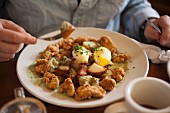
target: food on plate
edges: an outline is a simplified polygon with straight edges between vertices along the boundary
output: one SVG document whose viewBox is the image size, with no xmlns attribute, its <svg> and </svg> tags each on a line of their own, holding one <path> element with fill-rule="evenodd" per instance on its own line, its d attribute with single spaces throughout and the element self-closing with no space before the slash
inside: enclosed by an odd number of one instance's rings
<svg viewBox="0 0 170 113">
<path fill-rule="evenodd" d="M 126 53 L 119 52 L 118 44 L 117 46 L 109 36 L 102 36 L 98 38 L 92 37 L 76 37 L 64 36 L 63 39 L 55 43 L 49 45 L 41 52 L 39 54 L 34 64 L 30 65 L 28 69 L 33 69 L 32 72 L 37 77 L 31 77 L 38 80 L 37 85 L 42 86 L 40 85 L 44 86 L 52 91 L 56 91 L 62 94 L 64 94 L 75 99 L 75 100 L 80 101 L 87 100 L 95 98 L 103 98 L 106 94 L 106 93 L 111 91 L 115 89 L 117 83 L 121 82 L 125 77 L 126 73 L 128 70 L 128 61 L 131 57 Z M 72 29 L 69 27 L 63 26 L 64 29 Z M 34 80 L 34 84 L 36 84 L 36 80 Z"/>
<path fill-rule="evenodd" d="M 126 53 L 117 53 L 119 54 L 114 54 L 112 55 L 113 59 L 112 61 L 115 62 L 123 62 L 127 60 L 128 58 L 129 60 L 129 55 Z"/>
<path fill-rule="evenodd" d="M 107 48 L 113 53 L 117 52 L 118 48 L 116 44 L 114 43 L 110 37 L 106 36 L 102 36 L 99 40 L 100 41 L 98 41 L 100 45 Z"/>
<path fill-rule="evenodd" d="M 107 78 L 105 78 L 101 80 L 99 84 L 103 89 L 107 91 L 111 91 L 116 85 L 116 81 L 113 79 Z"/>
<path fill-rule="evenodd" d="M 73 57 L 74 58 L 75 58 L 77 63 L 88 63 L 88 60 L 91 54 L 92 53 L 85 48 L 85 47 L 78 45 L 76 45 L 73 49 L 72 53 Z"/>
<path fill-rule="evenodd" d="M 45 50 L 41 52 L 34 65 L 35 69 L 35 73 L 42 77 L 42 82 L 48 89 L 53 90 L 57 89 L 59 93 L 63 93 L 69 96 L 74 98 L 79 101 L 95 98 L 101 98 L 105 96 L 106 92 L 113 91 L 117 83 L 121 81 L 125 76 L 127 69 L 127 64 L 129 57 L 128 53 L 122 53 L 118 52 L 117 46 L 111 42 L 109 42 L 114 48 L 114 49 L 104 46 L 107 44 L 99 44 L 102 42 L 106 42 L 110 41 L 110 37 L 105 36 L 98 39 L 84 37 L 80 37 L 76 38 L 70 37 L 64 39 L 56 43 L 48 45 Z M 100 41 L 102 40 L 108 40 L 106 41 Z"/>
<path fill-rule="evenodd" d="M 105 47 L 99 47 L 97 48 L 96 48 L 93 54 L 95 62 L 101 66 L 105 66 L 111 63 L 112 63 L 111 60 L 111 54 L 110 50 L 109 50 Z"/>
<path fill-rule="evenodd" d="M 73 83 L 71 79 L 70 78 L 66 78 L 68 79 L 65 79 L 64 84 L 63 82 L 60 86 L 60 92 L 65 93 L 63 92 L 67 93 L 68 96 L 74 96 L 75 92 L 75 88 Z"/>
<path fill-rule="evenodd" d="M 122 80 L 125 75 L 125 70 L 121 67 L 117 67 L 111 70 L 112 72 L 111 78 L 112 77 L 113 78 L 118 82 Z"/>
<path fill-rule="evenodd" d="M 56 76 L 52 73 L 46 72 L 44 75 L 42 82 L 44 82 L 46 86 L 50 89 L 56 89 L 59 85 L 59 80 L 57 76 Z"/>
<path fill-rule="evenodd" d="M 61 24 L 60 30 L 63 38 L 65 38 L 69 37 L 71 33 L 75 30 L 75 27 L 73 25 L 66 21 L 62 21 L 64 22 Z"/>
<path fill-rule="evenodd" d="M 92 86 L 88 84 L 85 84 L 77 88 L 74 98 L 79 101 L 90 99 L 95 98 L 101 98 L 105 96 L 106 92 L 101 86 L 95 85 L 97 86 Z"/>
<path fill-rule="evenodd" d="M 89 74 L 97 77 L 101 77 L 105 72 L 106 74 L 107 68 L 104 67 L 99 65 L 94 62 L 91 66 L 90 65 L 87 71 Z"/>
</svg>

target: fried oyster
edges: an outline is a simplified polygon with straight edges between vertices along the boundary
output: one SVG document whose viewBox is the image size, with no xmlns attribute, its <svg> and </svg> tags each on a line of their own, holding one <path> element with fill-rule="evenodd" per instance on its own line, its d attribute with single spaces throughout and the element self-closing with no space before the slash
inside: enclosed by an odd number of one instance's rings
<svg viewBox="0 0 170 113">
<path fill-rule="evenodd" d="M 44 74 L 43 81 L 48 88 L 54 90 L 52 89 L 56 89 L 59 85 L 59 80 L 57 76 L 56 76 L 52 73 L 47 72 Z"/>
<path fill-rule="evenodd" d="M 65 93 L 67 93 L 68 96 L 74 96 L 75 92 L 74 84 L 73 84 L 71 79 L 70 78 L 66 78 L 68 79 L 65 79 L 64 83 L 60 85 L 60 92 Z"/>
<path fill-rule="evenodd" d="M 76 90 L 74 98 L 79 101 L 90 99 L 95 98 L 101 98 L 105 96 L 106 92 L 102 87 L 95 85 L 97 86 L 92 86 L 88 84 L 85 84 L 77 88 L 77 90 Z"/>
</svg>

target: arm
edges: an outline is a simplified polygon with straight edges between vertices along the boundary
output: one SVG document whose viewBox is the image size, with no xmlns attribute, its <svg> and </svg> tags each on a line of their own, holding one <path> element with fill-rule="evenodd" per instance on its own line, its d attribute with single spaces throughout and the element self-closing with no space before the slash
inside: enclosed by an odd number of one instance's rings
<svg viewBox="0 0 170 113">
<path fill-rule="evenodd" d="M 145 38 L 140 35 L 140 28 L 143 23 L 145 20 L 145 18 L 152 17 L 159 18 L 159 14 L 151 7 L 150 3 L 146 0 L 130 0 L 129 3 L 122 14 L 122 19 L 121 21 L 124 27 L 124 33 L 129 36 L 134 38 L 139 41 L 144 42 L 145 40 Z"/>
</svg>

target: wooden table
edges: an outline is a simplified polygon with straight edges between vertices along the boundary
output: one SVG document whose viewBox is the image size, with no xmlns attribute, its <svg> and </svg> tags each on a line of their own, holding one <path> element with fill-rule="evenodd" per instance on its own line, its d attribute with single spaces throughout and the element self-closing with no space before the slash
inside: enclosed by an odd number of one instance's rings
<svg viewBox="0 0 170 113">
<path fill-rule="evenodd" d="M 14 88 L 22 86 L 17 77 L 16 70 L 16 66 L 17 60 L 19 53 L 15 58 L 7 62 L 4 62 L 0 63 L 0 108 L 6 103 L 11 100 L 14 99 L 14 94 L 13 92 Z M 43 102 L 47 108 L 48 113 L 94 113 L 92 112 L 99 113 L 103 113 L 105 109 L 108 105 L 97 107 L 93 108 L 79 109 L 66 108 L 57 106 Z M 167 74 L 166 65 L 168 64 L 154 64 L 150 62 L 149 67 L 149 71 L 148 76 L 159 78 L 169 83 L 170 83 L 170 80 Z M 25 95 L 31 97 L 35 97 L 25 90 Z"/>
</svg>

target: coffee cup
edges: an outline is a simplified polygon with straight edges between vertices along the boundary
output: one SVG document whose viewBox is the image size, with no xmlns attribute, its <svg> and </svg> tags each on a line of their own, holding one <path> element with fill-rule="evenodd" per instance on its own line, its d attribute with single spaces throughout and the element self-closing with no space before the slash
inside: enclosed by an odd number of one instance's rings
<svg viewBox="0 0 170 113">
<path fill-rule="evenodd" d="M 160 79 L 151 77 L 141 77 L 143 78 L 138 78 L 133 80 L 126 86 L 125 93 L 125 104 L 130 112 L 131 113 L 170 113 L 170 84 Z"/>
<path fill-rule="evenodd" d="M 141 78 L 137 78 L 129 82 L 129 84 L 125 87 L 124 98 L 125 101 L 122 101 L 114 103 L 110 105 L 106 108 L 104 113 L 170 113 L 170 84 L 160 79 L 152 77 L 139 77 Z"/>
</svg>

